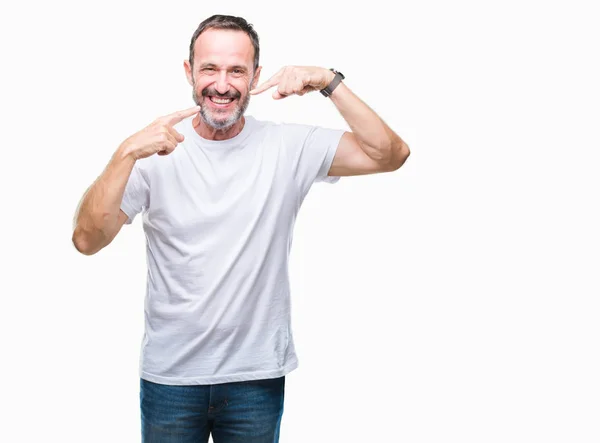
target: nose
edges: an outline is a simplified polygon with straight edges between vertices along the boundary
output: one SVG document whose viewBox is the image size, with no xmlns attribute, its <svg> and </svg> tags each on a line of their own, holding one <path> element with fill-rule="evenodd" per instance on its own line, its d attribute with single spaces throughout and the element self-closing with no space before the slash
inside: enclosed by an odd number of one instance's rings
<svg viewBox="0 0 600 443">
<path fill-rule="evenodd" d="M 215 82 L 215 87 L 216 91 L 220 94 L 224 94 L 228 92 L 229 88 L 229 84 L 227 80 L 227 73 L 223 71 L 220 71 L 217 79 Z"/>
</svg>

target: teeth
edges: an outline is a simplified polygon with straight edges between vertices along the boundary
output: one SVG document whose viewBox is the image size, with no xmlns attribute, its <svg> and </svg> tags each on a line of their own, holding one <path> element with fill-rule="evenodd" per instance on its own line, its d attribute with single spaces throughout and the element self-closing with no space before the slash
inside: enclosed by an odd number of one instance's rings
<svg viewBox="0 0 600 443">
<path fill-rule="evenodd" d="M 230 99 L 221 99 L 213 97 L 211 97 L 211 100 L 216 103 L 221 104 L 225 104 L 229 103 L 234 99 L 228 98 Z"/>
</svg>

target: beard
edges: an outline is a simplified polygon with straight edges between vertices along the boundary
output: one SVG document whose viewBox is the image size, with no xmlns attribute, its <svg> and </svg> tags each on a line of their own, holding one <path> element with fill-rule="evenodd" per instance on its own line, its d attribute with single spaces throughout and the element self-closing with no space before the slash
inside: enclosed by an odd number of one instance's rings
<svg viewBox="0 0 600 443">
<path fill-rule="evenodd" d="M 208 87 L 202 90 L 199 96 L 196 90 L 195 81 L 193 87 L 193 100 L 200 108 L 199 114 L 205 123 L 213 128 L 221 130 L 230 128 L 234 124 L 243 116 L 249 104 L 250 94 L 247 94 L 240 102 L 241 93 L 234 89 L 225 94 L 219 94 L 213 87 Z M 238 101 L 234 109 L 221 112 L 218 110 L 209 109 L 205 104 L 205 100 L 210 96 L 221 98 L 231 98 Z"/>
</svg>

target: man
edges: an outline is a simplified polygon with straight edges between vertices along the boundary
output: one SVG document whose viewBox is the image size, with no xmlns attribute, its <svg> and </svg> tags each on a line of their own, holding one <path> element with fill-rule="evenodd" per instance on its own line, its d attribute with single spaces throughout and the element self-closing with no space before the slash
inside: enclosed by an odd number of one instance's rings
<svg viewBox="0 0 600 443">
<path fill-rule="evenodd" d="M 409 155 L 408 145 L 342 82 L 344 76 L 332 70 L 318 67 L 285 67 L 259 86 L 259 40 L 254 28 L 242 18 L 218 15 L 203 21 L 191 39 L 189 59 L 183 65 L 197 106 L 162 117 L 121 143 L 104 171 L 85 194 L 76 216 L 73 242 L 78 251 L 90 256 L 110 244 L 122 227 L 141 212 L 147 241 L 148 276 L 140 374 L 140 401 L 143 441 L 207 442 L 211 432 L 214 443 L 277 442 L 283 410 L 285 376 L 298 366 L 290 324 L 290 293 L 287 265 L 296 215 L 313 182 L 336 182 L 342 176 L 388 172 L 399 169 Z M 272 89 L 274 100 L 320 90 L 348 122 L 351 132 L 297 124 L 275 124 L 244 115 L 251 96 Z"/>
</svg>

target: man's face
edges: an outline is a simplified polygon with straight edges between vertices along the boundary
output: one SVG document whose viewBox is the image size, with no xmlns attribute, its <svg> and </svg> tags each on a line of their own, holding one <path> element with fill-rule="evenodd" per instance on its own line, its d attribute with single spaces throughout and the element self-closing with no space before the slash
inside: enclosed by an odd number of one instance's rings
<svg viewBox="0 0 600 443">
<path fill-rule="evenodd" d="M 226 129 L 232 125 L 241 118 L 248 106 L 250 97 L 249 90 L 256 85 L 260 71 L 260 67 L 253 73 L 254 49 L 251 41 L 247 34 L 241 31 L 214 29 L 208 29 L 201 34 L 195 42 L 193 68 L 186 60 L 185 65 L 187 78 L 193 88 L 193 99 L 200 107 L 200 115 L 206 123 L 216 129 Z"/>
</svg>

